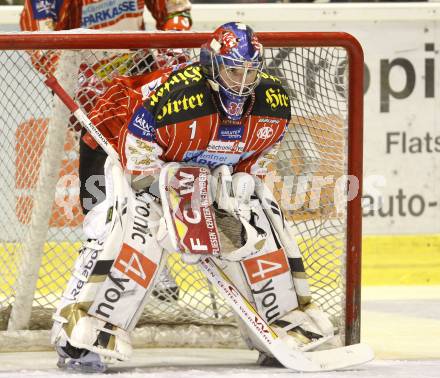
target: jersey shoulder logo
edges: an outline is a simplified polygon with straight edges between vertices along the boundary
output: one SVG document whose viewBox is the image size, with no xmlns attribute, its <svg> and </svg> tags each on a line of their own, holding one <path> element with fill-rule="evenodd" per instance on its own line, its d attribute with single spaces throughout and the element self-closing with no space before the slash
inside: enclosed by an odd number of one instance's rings
<svg viewBox="0 0 440 378">
<path fill-rule="evenodd" d="M 177 92 L 183 88 L 187 88 L 196 86 L 205 85 L 206 80 L 203 76 L 201 70 L 201 66 L 196 64 L 191 64 L 187 66 L 171 73 L 167 80 L 153 91 L 145 102 L 146 107 L 154 108 L 160 103 L 164 101 L 167 97 L 172 96 L 173 92 Z"/>
<path fill-rule="evenodd" d="M 154 91 L 150 95 L 144 103 L 145 108 L 149 110 L 154 117 L 155 121 L 155 127 L 161 127 L 169 124 L 181 122 L 215 113 L 216 111 L 206 80 L 203 76 L 199 65 L 189 65 L 172 73 L 167 80 Z"/>
<path fill-rule="evenodd" d="M 290 102 L 289 96 L 283 86 L 280 79 L 263 71 L 261 81 L 255 90 L 255 104 L 252 113 L 254 115 L 269 117 L 276 117 L 286 119 L 290 119 L 291 115 Z"/>
</svg>

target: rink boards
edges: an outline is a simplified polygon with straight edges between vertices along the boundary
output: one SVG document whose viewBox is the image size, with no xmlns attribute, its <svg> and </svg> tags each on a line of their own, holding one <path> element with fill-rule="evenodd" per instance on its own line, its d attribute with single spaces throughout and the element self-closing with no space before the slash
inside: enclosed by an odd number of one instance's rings
<svg viewBox="0 0 440 378">
<path fill-rule="evenodd" d="M 406 235 L 404 236 L 363 236 L 363 258 L 362 281 L 363 285 L 440 285 L 440 235 L 430 235 L 418 236 Z M 54 255 L 63 255 L 65 260 L 73 263 L 80 247 L 80 242 L 51 242 L 46 244 L 42 264 L 47 271 L 56 271 L 56 276 L 52 278 L 52 282 L 44 282 L 44 288 L 39 290 L 38 294 L 45 295 L 58 291 L 63 287 L 70 272 L 71 264 L 60 265 Z M 196 267 L 187 267 L 188 274 L 176 283 L 184 290 L 192 289 L 197 290 L 197 283 L 200 273 Z M 8 272 L 4 270 L 5 265 L 3 263 L 1 269 L 0 291 L 4 294 L 8 293 L 13 286 L 17 261 Z M 0 246 L 0 261 L 6 261 L 11 258 L 11 251 L 19 249 L 19 245 L 15 243 L 5 243 Z M 178 253 L 169 256 L 169 265 L 180 269 Z"/>
</svg>

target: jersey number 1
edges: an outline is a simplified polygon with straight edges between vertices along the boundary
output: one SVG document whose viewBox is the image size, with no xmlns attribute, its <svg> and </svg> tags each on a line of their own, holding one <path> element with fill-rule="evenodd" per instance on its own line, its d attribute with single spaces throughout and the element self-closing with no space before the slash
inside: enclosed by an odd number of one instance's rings
<svg viewBox="0 0 440 378">
<path fill-rule="evenodd" d="M 195 137 L 197 125 L 197 121 L 194 121 L 193 123 L 188 126 L 191 130 L 190 140 L 193 140 Z"/>
</svg>

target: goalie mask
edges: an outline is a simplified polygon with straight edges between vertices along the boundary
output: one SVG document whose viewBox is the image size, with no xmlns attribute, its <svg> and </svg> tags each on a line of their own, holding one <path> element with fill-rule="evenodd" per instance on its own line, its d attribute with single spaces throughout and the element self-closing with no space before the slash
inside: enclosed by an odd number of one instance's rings
<svg viewBox="0 0 440 378">
<path fill-rule="evenodd" d="M 263 64 L 263 49 L 252 29 L 243 23 L 231 22 L 221 26 L 214 31 L 214 38 L 201 48 L 200 60 L 204 73 L 211 82 L 214 89 L 218 90 L 219 98 L 221 106 L 227 117 L 233 120 L 237 120 L 241 118 L 244 104 L 248 97 L 253 91 L 260 81 L 260 75 Z"/>
</svg>

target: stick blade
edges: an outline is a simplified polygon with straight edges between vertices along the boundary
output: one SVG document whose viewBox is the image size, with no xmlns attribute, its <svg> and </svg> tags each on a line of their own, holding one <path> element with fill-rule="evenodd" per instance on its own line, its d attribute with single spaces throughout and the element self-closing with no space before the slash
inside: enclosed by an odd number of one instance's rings
<svg viewBox="0 0 440 378">
<path fill-rule="evenodd" d="M 320 366 L 320 371 L 330 371 L 348 368 L 358 366 L 368 362 L 374 359 L 374 353 L 371 347 L 366 344 L 356 344 L 338 348 L 319 351 L 305 352 L 305 355 Z"/>
</svg>

